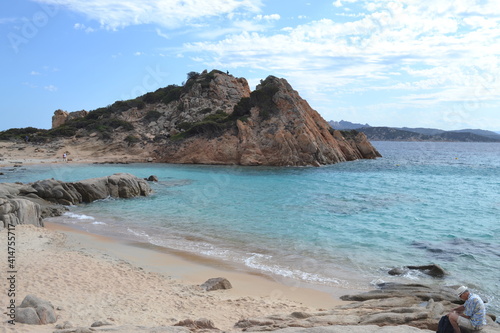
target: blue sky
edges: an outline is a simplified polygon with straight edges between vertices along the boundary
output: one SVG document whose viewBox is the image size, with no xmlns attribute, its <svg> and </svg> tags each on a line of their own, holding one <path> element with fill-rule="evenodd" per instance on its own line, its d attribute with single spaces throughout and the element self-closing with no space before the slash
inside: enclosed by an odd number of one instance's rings
<svg viewBox="0 0 500 333">
<path fill-rule="evenodd" d="M 379 126 L 440 128 L 445 130 L 469 128 L 477 128 L 500 131 L 500 7 L 495 0 L 345 0 L 321 1 L 230 0 L 18 0 L 0 2 L 1 70 L 0 130 L 16 127 L 50 128 L 52 114 L 57 108 L 69 111 L 91 110 L 140 95 L 170 84 L 182 84 L 188 72 L 218 69 L 248 79 L 251 89 L 269 74 L 284 78 L 327 120 L 345 120 Z"/>
</svg>

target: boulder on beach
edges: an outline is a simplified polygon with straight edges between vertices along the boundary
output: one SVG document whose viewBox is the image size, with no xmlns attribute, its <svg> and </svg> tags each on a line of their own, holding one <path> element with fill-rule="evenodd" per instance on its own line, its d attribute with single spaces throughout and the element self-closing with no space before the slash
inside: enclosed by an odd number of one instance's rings
<svg viewBox="0 0 500 333">
<path fill-rule="evenodd" d="M 0 223 L 0 228 L 5 227 L 6 229 L 8 225 L 29 224 L 37 226 L 43 226 L 41 214 L 42 210 L 40 205 L 27 199 L 19 198 L 4 198 L 0 197 Z"/>
<path fill-rule="evenodd" d="M 232 287 L 231 283 L 225 278 L 221 277 L 217 277 L 219 278 L 212 278 L 208 280 L 201 285 L 201 287 L 207 291 L 211 291 L 223 289 L 231 289 Z"/>
<path fill-rule="evenodd" d="M 55 323 L 57 319 L 55 314 L 53 305 L 49 302 L 41 299 L 33 295 L 27 295 L 24 299 L 21 304 L 17 310 L 16 317 L 16 322 L 32 325 L 43 325 L 53 323 Z"/>
</svg>

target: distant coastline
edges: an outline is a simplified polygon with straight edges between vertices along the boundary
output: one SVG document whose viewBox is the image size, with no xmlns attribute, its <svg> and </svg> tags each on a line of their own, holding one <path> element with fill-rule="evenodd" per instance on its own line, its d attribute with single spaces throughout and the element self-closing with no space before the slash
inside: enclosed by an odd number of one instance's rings
<svg viewBox="0 0 500 333">
<path fill-rule="evenodd" d="M 496 132 L 478 129 L 466 129 L 447 131 L 439 129 L 429 128 L 412 128 L 404 127 L 400 128 L 383 126 L 381 127 L 374 127 L 367 124 L 354 123 L 342 120 L 340 121 L 329 121 L 329 123 L 334 129 L 341 130 L 353 130 L 364 133 L 370 141 L 419 141 L 442 142 L 500 142 L 500 134 Z"/>
</svg>

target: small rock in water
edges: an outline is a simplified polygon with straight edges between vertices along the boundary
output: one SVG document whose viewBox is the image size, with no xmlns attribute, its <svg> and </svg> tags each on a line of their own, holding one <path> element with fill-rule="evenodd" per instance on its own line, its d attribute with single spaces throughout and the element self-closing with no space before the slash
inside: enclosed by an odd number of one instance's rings
<svg viewBox="0 0 500 333">
<path fill-rule="evenodd" d="M 158 177 L 154 175 L 149 176 L 147 179 L 144 180 L 155 182 L 158 182 Z"/>
</svg>

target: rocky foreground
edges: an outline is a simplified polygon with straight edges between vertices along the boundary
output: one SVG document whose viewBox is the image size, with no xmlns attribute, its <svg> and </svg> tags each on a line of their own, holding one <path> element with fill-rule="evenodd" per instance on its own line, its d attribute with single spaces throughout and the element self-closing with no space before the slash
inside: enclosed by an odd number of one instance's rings
<svg viewBox="0 0 500 333">
<path fill-rule="evenodd" d="M 436 332 L 439 318 L 461 303 L 456 300 L 454 289 L 450 288 L 438 288 L 415 284 L 381 284 L 378 290 L 343 298 L 357 301 L 327 310 L 307 311 L 297 311 L 287 314 L 278 314 L 252 318 L 244 318 L 235 323 L 231 329 L 225 331 L 300 333 L 334 333 L 349 332 L 353 333 L 370 332 L 389 333 Z M 55 327 L 54 333 L 91 332 L 221 332 L 211 319 L 200 318 L 181 320 L 170 326 L 146 327 L 142 326 L 124 325 L 118 326 L 108 320 L 95 322 L 89 327 L 75 327 L 69 322 L 59 323 Z M 18 320 L 25 323 L 30 321 L 34 324 L 40 324 L 40 319 L 44 325 L 57 322 L 54 306 L 29 294 L 19 309 Z M 480 332 L 487 333 L 500 332 L 500 325 L 495 322 L 495 316 L 487 315 L 488 325 Z M 229 282 L 223 278 L 213 279 L 225 282 L 229 287 L 221 287 L 220 289 L 231 289 Z M 37 311 L 41 313 L 40 317 L 36 316 Z M 202 290 L 209 291 L 201 285 Z M 220 288 L 214 288 L 215 292 Z"/>
<path fill-rule="evenodd" d="M 305 333 L 378 332 L 383 333 L 436 332 L 440 317 L 446 314 L 453 308 L 464 303 L 455 296 L 455 288 L 442 287 L 434 287 L 416 284 L 380 284 L 377 290 L 357 295 L 346 296 L 342 298 L 353 302 L 327 310 L 321 310 L 313 312 L 293 312 L 289 314 L 278 314 L 261 317 L 240 319 L 234 326 L 234 331 L 255 332 Z M 137 327 L 108 327 L 106 331 L 127 332 L 159 332 L 220 331 L 210 319 L 188 319 L 178 322 L 172 327 L 141 328 Z M 500 332 L 500 325 L 495 322 L 496 317 L 492 315 L 487 315 L 488 324 L 481 332 L 486 333 Z M 178 329 L 185 326 L 186 330 Z"/>
</svg>

